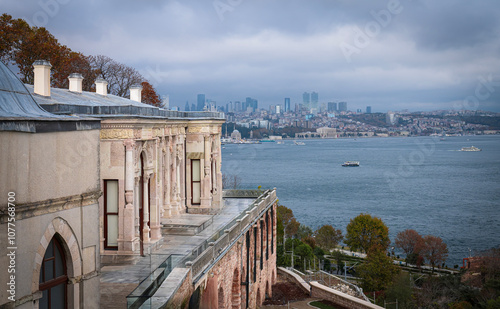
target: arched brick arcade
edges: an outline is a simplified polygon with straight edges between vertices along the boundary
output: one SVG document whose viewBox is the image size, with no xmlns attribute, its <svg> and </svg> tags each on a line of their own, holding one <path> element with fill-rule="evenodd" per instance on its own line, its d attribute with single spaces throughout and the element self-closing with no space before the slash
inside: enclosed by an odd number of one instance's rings
<svg viewBox="0 0 500 309">
<path fill-rule="evenodd" d="M 274 224 L 276 220 L 273 216 L 275 205 L 261 215 L 259 219 L 242 231 L 242 235 L 221 259 L 207 271 L 205 277 L 200 278 L 195 286 L 199 291 L 199 308 L 204 309 L 224 308 L 231 309 L 240 309 L 255 308 L 261 305 L 267 297 L 271 297 L 272 293 L 271 288 L 276 279 L 276 252 L 275 248 L 276 232 Z"/>
</svg>

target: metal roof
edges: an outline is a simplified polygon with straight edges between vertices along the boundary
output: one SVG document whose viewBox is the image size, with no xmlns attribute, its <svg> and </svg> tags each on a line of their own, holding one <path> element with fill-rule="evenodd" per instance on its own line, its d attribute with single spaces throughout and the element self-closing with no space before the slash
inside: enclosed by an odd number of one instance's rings
<svg viewBox="0 0 500 309">
<path fill-rule="evenodd" d="M 91 130 L 100 128 L 100 120 L 95 118 L 59 115 L 53 114 L 43 109 L 34 99 L 23 83 L 17 77 L 5 64 L 0 61 L 0 131 L 12 131 L 29 132 L 33 133 L 38 132 L 70 131 Z"/>
<path fill-rule="evenodd" d="M 53 113 L 60 114 L 92 115 L 92 117 L 105 118 L 140 118 L 183 119 L 187 120 L 196 119 L 225 119 L 224 113 L 218 112 L 192 112 L 172 111 L 150 105 L 114 95 L 110 94 L 102 95 L 92 92 L 83 91 L 80 93 L 71 91 L 67 89 L 51 88 L 51 97 L 45 97 L 35 94 L 32 95 L 38 103 L 45 109 Z M 29 92 L 33 93 L 34 85 L 25 85 Z"/>
<path fill-rule="evenodd" d="M 11 70 L 6 67 L 7 66 L 0 61 L 0 119 L 4 120 L 6 118 L 13 120 L 17 119 L 24 120 L 31 118 L 56 119 L 63 119 L 63 116 L 51 114 L 40 107 L 30 94 L 24 85 Z"/>
</svg>

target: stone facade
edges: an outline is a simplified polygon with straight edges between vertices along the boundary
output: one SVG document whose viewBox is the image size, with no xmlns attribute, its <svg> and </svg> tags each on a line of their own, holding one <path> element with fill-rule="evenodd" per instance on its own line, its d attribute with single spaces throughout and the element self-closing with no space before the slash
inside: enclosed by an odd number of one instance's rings
<svg viewBox="0 0 500 309">
<path fill-rule="evenodd" d="M 134 254 L 142 253 L 162 239 L 161 224 L 162 218 L 168 218 L 183 213 L 214 213 L 222 206 L 222 183 L 220 147 L 220 136 L 221 120 L 202 120 L 190 121 L 186 120 L 122 119 L 103 119 L 100 137 L 101 169 L 102 187 L 105 180 L 118 180 L 118 228 L 117 247 L 109 249 L 106 244 L 104 196 L 100 200 L 100 215 L 101 254 L 106 255 Z M 195 172 L 199 174 L 198 200 L 193 199 L 192 177 Z M 196 172 L 192 168 L 192 163 L 195 159 L 198 163 Z"/>
<path fill-rule="evenodd" d="M 42 296 L 39 286 L 39 281 L 42 262 L 49 243 L 54 237 L 61 243 L 67 270 L 67 302 L 70 308 L 99 308 L 99 298 L 93 297 L 99 290 L 99 271 L 100 267 L 99 248 L 99 238 L 95 231 L 98 227 L 98 200 L 100 193 L 98 166 L 99 129 L 82 131 L 34 133 L 0 131 L 0 153 L 1 161 L 0 186 L 3 198 L 0 204 L 0 234 L 2 246 L 0 250 L 0 265 L 9 265 L 8 253 L 15 250 L 15 273 L 8 273 L 6 268 L 0 272 L 0 283 L 9 282 L 10 275 L 15 275 L 15 298 L 7 299 L 11 295 L 4 287 L 0 291 L 0 307 L 38 308 L 38 303 Z M 8 192 L 15 193 L 15 216 L 11 217 L 7 210 L 7 200 Z M 15 249 L 10 250 L 6 247 L 9 228 L 15 228 Z"/>
</svg>

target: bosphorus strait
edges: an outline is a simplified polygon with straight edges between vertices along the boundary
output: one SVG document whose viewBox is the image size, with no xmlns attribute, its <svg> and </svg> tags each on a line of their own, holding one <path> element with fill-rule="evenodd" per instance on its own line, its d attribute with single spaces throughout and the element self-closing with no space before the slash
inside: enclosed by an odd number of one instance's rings
<svg viewBox="0 0 500 309">
<path fill-rule="evenodd" d="M 462 264 L 462 258 L 499 245 L 500 241 L 500 136 L 460 136 L 443 139 L 436 137 L 382 138 L 305 140 L 305 146 L 296 146 L 291 139 L 284 144 L 268 143 L 253 145 L 224 145 L 222 171 L 228 174 L 237 174 L 241 179 L 241 188 L 277 187 L 280 198 L 280 203 L 292 209 L 298 221 L 314 229 L 328 223 L 344 232 L 349 220 L 364 212 L 381 218 L 389 228 L 392 242 L 397 233 L 406 229 L 414 229 L 422 235 L 440 236 L 448 246 L 449 256 L 446 264 L 450 267 Z M 360 161 L 360 167 L 341 167 L 342 162 L 350 160 Z M 469 147 L 473 145 L 483 150 L 476 152 L 458 151 L 463 147 Z"/>
</svg>

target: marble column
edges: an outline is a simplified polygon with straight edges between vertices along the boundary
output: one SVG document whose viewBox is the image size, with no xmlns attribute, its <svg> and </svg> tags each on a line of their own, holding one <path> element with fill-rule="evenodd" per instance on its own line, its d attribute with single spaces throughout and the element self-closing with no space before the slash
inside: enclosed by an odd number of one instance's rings
<svg viewBox="0 0 500 309">
<path fill-rule="evenodd" d="M 181 213 L 185 213 L 186 211 L 186 192 L 185 188 L 186 178 L 185 172 L 186 172 L 185 152 L 184 145 L 185 137 L 183 134 L 180 139 L 180 143 L 178 144 L 179 170 L 180 177 L 179 186 L 179 193 L 180 201 L 179 212 Z"/>
<path fill-rule="evenodd" d="M 133 163 L 134 158 L 133 154 L 135 143 L 132 139 L 124 141 L 125 151 L 125 200 L 126 204 L 122 215 L 123 223 L 122 244 L 119 250 L 128 251 L 134 251 L 135 228 L 135 224 L 134 220 L 135 216 L 134 201 L 134 161 Z"/>
<path fill-rule="evenodd" d="M 214 135 L 215 147 L 214 151 L 215 169 L 215 181 L 213 195 L 213 203 L 214 203 L 213 207 L 219 209 L 223 207 L 222 200 L 222 183 L 221 160 L 221 137 L 219 132 L 218 134 Z"/>
<path fill-rule="evenodd" d="M 171 189 L 170 184 L 171 173 L 170 164 L 170 160 L 171 156 L 169 150 L 170 152 L 170 139 L 167 135 L 165 138 L 165 142 L 162 149 L 163 153 L 162 154 L 164 158 L 163 164 L 161 167 L 163 170 L 163 177 L 164 179 L 162 191 L 164 195 L 163 202 L 163 217 L 168 219 L 171 215 L 170 194 Z"/>
<path fill-rule="evenodd" d="M 210 208 L 211 204 L 211 191 L 210 193 L 211 185 L 210 171 L 211 167 L 211 152 L 210 135 L 206 134 L 204 136 L 204 153 L 203 176 L 201 182 L 201 208 L 206 209 Z"/>
<path fill-rule="evenodd" d="M 140 176 L 136 176 L 134 179 L 134 215 L 135 235 L 136 237 L 140 237 L 140 224 L 139 220 L 140 216 L 139 212 L 140 210 L 140 192 L 141 188 L 139 187 L 143 184 L 140 184 Z"/>
<path fill-rule="evenodd" d="M 149 235 L 150 229 L 148 225 L 149 219 L 149 183 L 150 175 L 152 174 L 145 172 L 144 170 L 145 174 L 143 177 L 144 181 L 143 182 L 143 215 L 143 240 L 146 244 L 150 241 L 150 237 Z"/>
<path fill-rule="evenodd" d="M 178 214 L 177 188 L 177 163 L 176 136 L 174 135 L 171 139 L 170 147 L 171 165 L 170 173 L 171 179 L 170 183 L 171 187 L 171 214 L 174 215 Z"/>
</svg>

